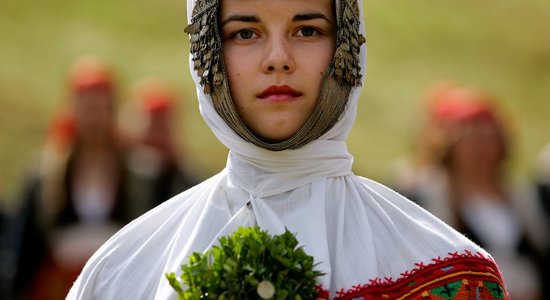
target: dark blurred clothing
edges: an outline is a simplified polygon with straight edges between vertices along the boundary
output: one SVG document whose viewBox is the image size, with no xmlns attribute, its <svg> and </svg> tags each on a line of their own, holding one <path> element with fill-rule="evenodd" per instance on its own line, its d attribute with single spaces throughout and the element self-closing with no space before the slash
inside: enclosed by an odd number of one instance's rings
<svg viewBox="0 0 550 300">
<path fill-rule="evenodd" d="M 539 183 L 537 186 L 538 195 L 540 196 L 541 205 L 544 209 L 545 214 L 548 221 L 550 222 L 550 184 L 546 183 L 547 184 Z M 544 258 L 543 265 L 542 269 L 544 270 L 544 279 L 545 299 L 550 300 L 550 247 L 548 247 L 543 258 Z M 548 230 L 542 234 L 550 235 L 550 230 Z"/>
<path fill-rule="evenodd" d="M 488 199 L 479 199 L 480 195 L 465 195 L 459 199 L 453 199 L 452 188 L 446 174 L 432 170 L 431 172 L 417 170 L 417 176 L 422 178 L 414 188 L 396 187 L 397 190 L 440 218 L 445 222 L 491 253 L 497 262 L 505 279 L 509 290 L 540 289 L 544 299 L 548 299 L 548 287 L 550 287 L 548 268 L 548 258 L 546 253 L 548 250 L 548 223 L 540 216 L 541 208 L 533 197 L 522 188 L 513 189 L 507 188 L 507 201 L 499 201 Z"/>
<path fill-rule="evenodd" d="M 116 181 L 112 206 L 98 215 L 92 214 L 94 206 L 88 207 L 78 203 L 77 198 L 97 197 L 105 194 L 100 192 L 94 195 L 77 195 L 78 191 L 74 182 L 74 168 L 77 152 L 70 154 L 65 166 L 61 163 L 58 167 L 64 170 L 60 172 L 47 172 L 40 170 L 33 172 L 25 183 L 20 201 L 21 205 L 16 214 L 6 218 L 2 244 L 3 253 L 0 262 L 7 265 L 2 272 L 6 273 L 0 284 L 11 294 L 0 299 L 63 299 L 87 260 L 99 246 L 126 224 L 164 201 L 194 185 L 196 181 L 174 165 L 154 165 L 143 159 L 132 161 L 122 155 L 131 156 L 132 150 L 125 150 L 118 152 L 116 162 Z M 57 187 L 57 193 L 46 193 L 57 182 L 50 177 L 55 173 L 64 174 Z M 53 198 L 47 200 L 48 195 Z"/>
<path fill-rule="evenodd" d="M 540 202 L 548 219 L 550 219 L 550 185 L 549 183 L 537 182 L 536 187 L 537 193 L 540 200 Z"/>
<path fill-rule="evenodd" d="M 157 204 L 153 203 L 138 205 L 132 201 L 132 194 L 139 194 L 139 191 L 128 189 L 132 174 L 120 160 L 116 168 L 118 172 L 114 195 L 112 209 L 96 221 L 86 219 L 76 207 L 77 197 L 73 179 L 74 153 L 69 157 L 59 189 L 50 200 L 45 190 L 52 188 L 52 179 L 39 171 L 31 175 L 24 186 L 20 203 L 20 208 L 10 220 L 8 227 L 12 254 L 10 256 L 17 257 L 16 270 L 12 285 L 12 290 L 16 299 L 23 296 L 35 299 L 57 299 L 64 297 L 88 257 L 108 238 L 121 227 Z M 73 252 L 65 248 L 74 242 L 75 251 L 67 257 L 67 252 Z"/>
<path fill-rule="evenodd" d="M 200 180 L 174 160 L 166 160 L 162 153 L 153 147 L 142 144 L 138 144 L 133 147 L 128 156 L 129 166 L 133 175 L 131 184 L 135 189 L 140 191 L 140 195 L 135 195 L 134 201 L 139 203 L 144 201 L 149 202 L 151 198 L 157 204 L 161 203 L 199 183 Z"/>
</svg>

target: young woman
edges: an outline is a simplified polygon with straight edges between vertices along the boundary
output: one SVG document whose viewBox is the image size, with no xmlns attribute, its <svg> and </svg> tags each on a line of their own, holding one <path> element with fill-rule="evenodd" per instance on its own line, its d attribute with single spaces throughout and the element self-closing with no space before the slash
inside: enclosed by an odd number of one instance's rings
<svg viewBox="0 0 550 300">
<path fill-rule="evenodd" d="M 499 271 L 489 254 L 430 214 L 386 187 L 351 173 L 352 157 L 347 151 L 345 140 L 353 123 L 366 64 L 361 0 L 196 0 L 189 0 L 188 7 L 193 75 L 196 83 L 201 113 L 215 134 L 230 150 L 226 168 L 212 178 L 177 196 L 133 222 L 108 241 L 91 259 L 69 294 L 68 299 L 164 299 L 177 297 L 163 274 L 178 271 L 191 252 L 204 252 L 221 236 L 230 234 L 240 226 L 258 225 L 273 234 L 281 234 L 286 227 L 295 234 L 306 251 L 316 259 L 317 269 L 324 273 L 318 287 L 321 297 L 328 299 L 424 299 L 431 295 L 445 299 L 503 299 L 507 297 Z"/>
</svg>

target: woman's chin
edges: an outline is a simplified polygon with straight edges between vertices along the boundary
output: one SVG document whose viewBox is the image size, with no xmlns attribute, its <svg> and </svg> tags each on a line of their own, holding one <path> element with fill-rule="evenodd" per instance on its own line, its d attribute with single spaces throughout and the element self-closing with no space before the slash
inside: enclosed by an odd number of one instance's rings
<svg viewBox="0 0 550 300">
<path fill-rule="evenodd" d="M 263 130 L 251 130 L 257 137 L 263 141 L 271 144 L 283 142 L 287 140 L 293 136 L 298 132 L 300 128 L 293 127 L 281 125 L 275 125 L 267 127 L 261 129 Z"/>
<path fill-rule="evenodd" d="M 274 144 L 283 142 L 289 139 L 292 135 L 287 135 L 289 136 L 284 135 L 286 136 L 272 136 L 268 137 L 262 136 L 258 136 L 260 139 L 261 140 L 267 143 Z"/>
</svg>

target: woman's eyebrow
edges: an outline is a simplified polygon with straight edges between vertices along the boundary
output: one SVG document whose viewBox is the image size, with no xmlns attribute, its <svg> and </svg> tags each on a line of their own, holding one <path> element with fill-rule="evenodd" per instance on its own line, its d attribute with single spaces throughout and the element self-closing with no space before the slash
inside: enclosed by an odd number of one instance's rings
<svg viewBox="0 0 550 300">
<path fill-rule="evenodd" d="M 220 23 L 220 27 L 222 27 L 229 22 L 235 21 L 242 22 L 256 23 L 260 22 L 260 18 L 254 15 L 233 15 L 224 20 Z"/>
<path fill-rule="evenodd" d="M 294 22 L 299 21 L 306 21 L 316 19 L 323 19 L 332 24 L 334 22 L 322 13 L 311 12 L 313 13 L 308 13 L 298 14 L 293 17 L 293 20 Z"/>
</svg>

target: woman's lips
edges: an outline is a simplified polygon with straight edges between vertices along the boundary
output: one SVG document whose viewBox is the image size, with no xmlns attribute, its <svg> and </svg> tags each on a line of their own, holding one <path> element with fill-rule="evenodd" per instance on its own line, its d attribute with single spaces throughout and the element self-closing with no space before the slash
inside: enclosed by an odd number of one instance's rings
<svg viewBox="0 0 550 300">
<path fill-rule="evenodd" d="M 260 99 L 278 102 L 290 101 L 294 100 L 303 94 L 299 92 L 286 85 L 280 86 L 271 86 L 264 90 L 258 97 Z"/>
</svg>

